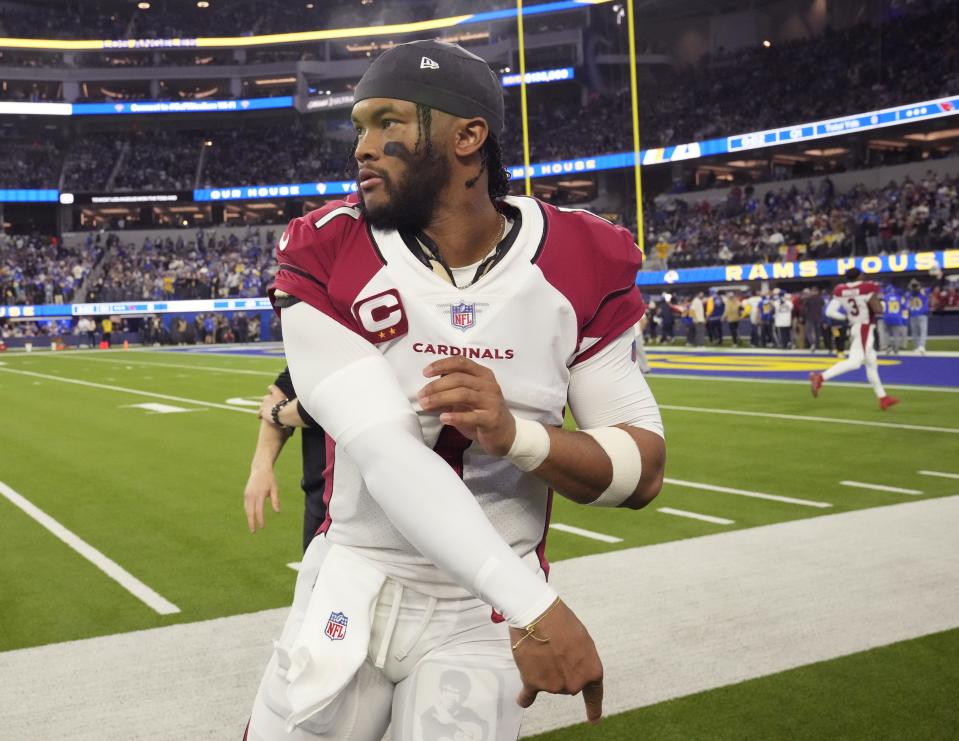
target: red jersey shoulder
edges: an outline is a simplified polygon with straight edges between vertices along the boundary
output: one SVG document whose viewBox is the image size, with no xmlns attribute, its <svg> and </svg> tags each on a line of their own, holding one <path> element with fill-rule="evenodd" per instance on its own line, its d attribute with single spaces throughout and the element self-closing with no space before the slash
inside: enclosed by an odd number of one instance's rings
<svg viewBox="0 0 959 741">
<path fill-rule="evenodd" d="M 869 295 L 881 292 L 881 288 L 879 284 L 875 282 L 871 281 L 864 281 L 860 286 L 860 295 Z"/>
<path fill-rule="evenodd" d="M 353 198 L 328 202 L 320 208 L 292 220 L 278 241 L 276 255 L 278 262 L 293 265 L 312 272 L 314 268 L 321 268 L 320 272 L 327 272 L 341 247 L 357 234 L 363 232 L 358 202 Z"/>
<path fill-rule="evenodd" d="M 833 292 L 833 296 L 837 298 L 842 298 L 848 286 L 844 283 L 836 286 Z"/>
<path fill-rule="evenodd" d="M 563 209 L 540 203 L 546 222 L 545 241 L 535 261 L 546 280 L 570 302 L 576 314 L 579 325 L 576 362 L 584 360 L 639 321 L 646 307 L 636 285 L 636 277 L 642 263 L 642 256 L 629 231 L 589 212 Z M 580 342 L 587 336 L 602 339 L 584 352 L 579 352 Z"/>
<path fill-rule="evenodd" d="M 568 259 L 593 263 L 611 268 L 617 273 L 624 269 L 631 271 L 635 277 L 642 264 L 642 255 L 629 231 L 591 212 L 581 209 L 570 209 L 543 204 L 550 234 Z"/>
</svg>

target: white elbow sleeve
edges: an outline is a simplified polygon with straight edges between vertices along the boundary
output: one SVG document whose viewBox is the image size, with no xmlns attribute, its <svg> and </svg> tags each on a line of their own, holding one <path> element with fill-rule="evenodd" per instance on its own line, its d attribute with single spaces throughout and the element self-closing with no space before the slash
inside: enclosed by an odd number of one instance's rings
<svg viewBox="0 0 959 741">
<path fill-rule="evenodd" d="M 617 507 L 632 495 L 639 483 L 642 472 L 642 462 L 641 451 L 629 433 L 619 427 L 607 427 L 581 431 L 590 436 L 599 444 L 610 459 L 613 473 L 611 483 L 603 493 L 590 504 L 594 506 Z"/>
</svg>

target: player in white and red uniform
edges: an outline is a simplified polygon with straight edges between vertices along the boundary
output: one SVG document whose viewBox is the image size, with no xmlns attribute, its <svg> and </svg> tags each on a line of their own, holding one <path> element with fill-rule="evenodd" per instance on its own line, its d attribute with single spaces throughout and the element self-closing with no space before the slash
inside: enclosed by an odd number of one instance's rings
<svg viewBox="0 0 959 741">
<path fill-rule="evenodd" d="M 283 322 L 285 351 L 299 402 L 328 432 L 327 520 L 304 556 L 290 615 L 260 686 L 247 735 L 252 739 L 379 740 L 389 723 L 395 741 L 426 739 L 446 684 L 469 702 L 457 711 L 460 720 L 489 741 L 517 738 L 522 711 L 540 691 L 584 694 L 590 721 L 601 714 L 602 667 L 588 633 L 545 581 L 548 571 L 544 551 L 553 486 L 578 503 L 639 508 L 655 497 L 661 487 L 665 451 L 660 414 L 641 372 L 632 360 L 633 328 L 646 310 L 634 280 L 642 260 L 629 232 L 588 213 L 559 209 L 531 198 L 503 197 L 499 148 L 486 146 L 502 122 L 502 91 L 485 62 L 456 46 L 430 41 L 399 45 L 380 56 L 357 87 L 354 111 L 361 197 L 334 202 L 290 223 L 276 248 L 279 268 L 271 296 Z M 567 404 L 584 432 L 561 430 Z"/>
<path fill-rule="evenodd" d="M 850 344 L 848 358 L 836 363 L 823 373 L 815 372 L 810 374 L 812 393 L 815 398 L 825 382 L 845 373 L 856 370 L 865 365 L 867 378 L 877 397 L 882 411 L 897 403 L 899 399 L 887 395 L 882 385 L 878 371 L 878 360 L 874 345 L 874 332 L 876 317 L 881 315 L 881 286 L 876 282 L 859 280 L 861 272 L 853 267 L 844 275 L 848 280 L 835 288 L 832 299 L 826 309 L 827 316 L 836 320 L 849 322 Z"/>
</svg>

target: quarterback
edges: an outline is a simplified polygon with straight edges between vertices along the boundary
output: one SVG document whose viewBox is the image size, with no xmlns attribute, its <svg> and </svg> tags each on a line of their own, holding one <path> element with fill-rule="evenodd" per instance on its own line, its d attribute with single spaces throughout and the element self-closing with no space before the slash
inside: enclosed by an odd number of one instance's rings
<svg viewBox="0 0 959 741">
<path fill-rule="evenodd" d="M 660 413 L 641 372 L 632 360 L 633 328 L 646 310 L 634 280 L 642 258 L 629 233 L 589 213 L 559 209 L 530 198 L 510 196 L 498 142 L 505 113 L 500 85 L 485 61 L 455 45 L 419 40 L 393 47 L 376 59 L 355 88 L 353 112 L 358 194 L 293 220 L 277 244 L 278 273 L 270 294 L 282 322 L 286 356 L 299 402 L 327 432 L 326 520 L 304 556 L 291 611 L 260 684 L 247 733 L 248 739 L 321 739 L 379 741 L 389 724 L 395 741 L 449 737 L 494 741 L 517 739 L 523 712 L 540 692 L 583 694 L 588 720 L 598 722 L 602 712 L 602 663 L 585 627 L 549 585 L 545 548 L 553 491 L 585 505 L 639 509 L 659 494 L 666 450 Z M 561 429 L 568 406 L 583 432 Z"/>
</svg>

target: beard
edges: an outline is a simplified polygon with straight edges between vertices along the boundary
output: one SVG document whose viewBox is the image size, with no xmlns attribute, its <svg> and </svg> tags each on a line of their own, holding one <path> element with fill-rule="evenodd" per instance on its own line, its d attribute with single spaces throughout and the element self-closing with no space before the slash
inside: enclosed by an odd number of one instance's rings
<svg viewBox="0 0 959 741">
<path fill-rule="evenodd" d="M 367 206 L 362 189 L 358 190 L 360 197 L 359 209 L 371 227 L 383 230 L 422 231 L 430 224 L 440 199 L 440 194 L 449 182 L 451 175 L 451 166 L 444 153 L 426 147 L 423 154 L 412 153 L 402 145 L 391 141 L 384 150 L 384 154 L 400 158 L 407 166 L 395 183 L 386 173 L 381 176 L 387 197 L 386 202 L 372 207 Z"/>
</svg>

